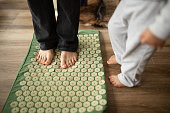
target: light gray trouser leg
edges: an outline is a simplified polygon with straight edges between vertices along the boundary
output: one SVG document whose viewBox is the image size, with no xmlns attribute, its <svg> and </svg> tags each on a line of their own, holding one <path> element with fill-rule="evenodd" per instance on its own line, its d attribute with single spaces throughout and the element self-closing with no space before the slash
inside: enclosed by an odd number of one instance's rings
<svg viewBox="0 0 170 113">
<path fill-rule="evenodd" d="M 153 23 L 155 19 L 155 18 L 159 13 L 162 7 L 164 6 L 165 2 L 163 1 L 137 1 L 133 0 L 133 1 L 126 0 L 122 0 L 119 5 L 111 19 L 110 19 L 108 27 L 109 31 L 110 39 L 112 44 L 113 50 L 116 56 L 116 60 L 121 64 L 121 73 L 117 75 L 120 81 L 120 82 L 126 86 L 131 87 L 135 86 L 139 84 L 141 80 L 141 75 L 144 70 L 144 68 L 152 54 L 154 53 L 154 49 L 151 47 L 147 45 L 143 45 L 140 43 L 140 39 L 139 37 L 142 32 L 149 27 L 149 25 Z"/>
<path fill-rule="evenodd" d="M 121 2 L 116 9 L 110 20 L 108 24 L 108 28 L 110 39 L 114 54 L 115 54 L 116 60 L 120 65 L 122 60 L 122 58 L 121 60 L 123 54 L 125 53 L 126 44 L 127 36 L 127 27 L 129 26 L 124 25 L 123 21 L 122 23 L 123 19 L 122 21 L 123 12 L 122 10 L 124 6 L 124 3 Z"/>
</svg>

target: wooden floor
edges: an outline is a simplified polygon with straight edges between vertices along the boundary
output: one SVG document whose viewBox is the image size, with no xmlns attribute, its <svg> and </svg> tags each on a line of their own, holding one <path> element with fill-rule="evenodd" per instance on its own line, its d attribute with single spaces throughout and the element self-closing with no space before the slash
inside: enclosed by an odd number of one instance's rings
<svg viewBox="0 0 170 113">
<path fill-rule="evenodd" d="M 120 65 L 110 65 L 110 66 L 106 64 L 107 59 L 113 54 L 112 48 L 111 47 L 107 29 L 97 29 L 101 31 L 101 37 L 102 51 L 104 62 L 107 89 L 108 99 L 108 105 L 110 113 L 170 113 L 170 42 L 169 40 L 162 50 L 156 52 L 149 62 L 143 75 L 142 85 L 138 87 L 132 88 L 113 88 L 110 84 L 108 80 L 108 76 L 112 74 L 118 74 L 120 71 Z M 0 0 L 0 111 L 1 111 L 9 92 L 16 75 L 17 71 L 23 60 L 32 38 L 33 31 L 31 17 L 26 1 L 27 0 Z M 80 25 L 80 29 L 96 29 L 92 27 L 85 27 L 82 25 Z"/>
</svg>

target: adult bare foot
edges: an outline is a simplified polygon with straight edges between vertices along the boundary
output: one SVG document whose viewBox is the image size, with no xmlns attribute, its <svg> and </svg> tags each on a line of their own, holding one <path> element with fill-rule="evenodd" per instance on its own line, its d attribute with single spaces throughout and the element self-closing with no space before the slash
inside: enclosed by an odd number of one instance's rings
<svg viewBox="0 0 170 113">
<path fill-rule="evenodd" d="M 48 65 L 51 63 L 54 56 L 54 52 L 53 49 L 49 49 L 51 50 L 40 50 L 38 55 L 37 58 L 39 62 L 43 64 Z"/>
<path fill-rule="evenodd" d="M 117 64 L 117 62 L 115 56 L 116 55 L 112 55 L 107 62 L 107 64 Z"/>
<path fill-rule="evenodd" d="M 72 52 L 62 51 L 61 54 L 61 59 L 60 57 L 61 63 L 61 68 L 63 68 L 64 69 L 69 67 L 73 65 L 77 60 L 77 53 L 76 52 Z"/>
<path fill-rule="evenodd" d="M 109 75 L 110 82 L 111 82 L 113 86 L 118 87 L 124 87 L 126 86 L 122 84 L 118 78 L 118 76 L 116 75 L 111 75 L 110 77 Z"/>
</svg>

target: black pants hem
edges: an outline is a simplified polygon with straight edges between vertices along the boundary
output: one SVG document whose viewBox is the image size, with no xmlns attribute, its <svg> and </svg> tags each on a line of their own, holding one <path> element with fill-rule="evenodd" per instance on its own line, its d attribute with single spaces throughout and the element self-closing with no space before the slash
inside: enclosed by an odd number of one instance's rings
<svg viewBox="0 0 170 113">
<path fill-rule="evenodd" d="M 69 51 L 75 51 L 77 50 L 78 40 L 77 36 L 78 32 L 79 21 L 80 9 L 80 0 L 57 0 L 57 5 L 58 13 L 57 22 L 55 18 L 55 13 L 54 9 L 53 0 L 28 0 L 28 4 L 32 15 L 33 24 L 35 33 L 37 40 L 40 44 L 40 49 L 44 50 L 53 49 L 57 47 L 58 46 L 60 50 Z"/>
</svg>

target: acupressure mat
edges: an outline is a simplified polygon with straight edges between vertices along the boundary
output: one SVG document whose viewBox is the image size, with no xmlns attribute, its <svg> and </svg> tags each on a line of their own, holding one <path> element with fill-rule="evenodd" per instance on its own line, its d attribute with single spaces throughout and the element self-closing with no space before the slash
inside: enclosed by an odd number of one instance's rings
<svg viewBox="0 0 170 113">
<path fill-rule="evenodd" d="M 79 53 L 78 60 L 72 67 L 65 69 L 60 69 L 60 52 L 56 49 L 56 54 L 53 60 L 51 65 L 46 66 L 39 63 L 36 59 L 38 52 L 39 48 L 39 44 L 36 40 L 35 36 L 34 36 L 29 48 L 29 49 L 19 70 L 9 95 L 2 111 L 2 113 L 63 113 L 90 113 L 88 112 L 95 113 L 101 113 L 105 112 L 107 103 L 105 81 L 103 63 L 101 53 L 99 37 L 99 31 L 91 30 L 93 31 L 87 30 L 83 30 L 78 33 L 79 40 L 79 44 L 78 53 Z"/>
</svg>

